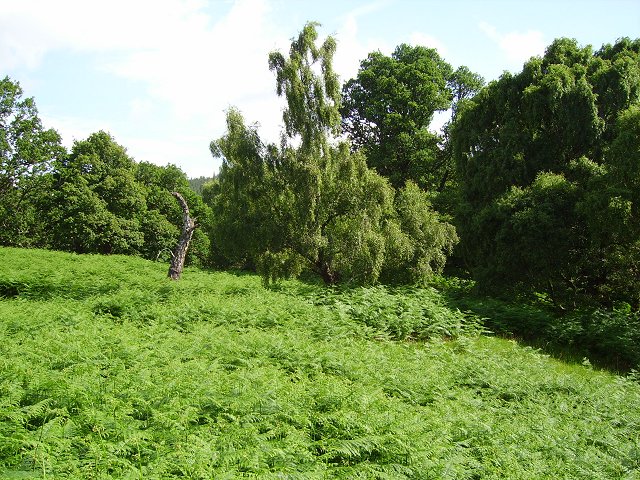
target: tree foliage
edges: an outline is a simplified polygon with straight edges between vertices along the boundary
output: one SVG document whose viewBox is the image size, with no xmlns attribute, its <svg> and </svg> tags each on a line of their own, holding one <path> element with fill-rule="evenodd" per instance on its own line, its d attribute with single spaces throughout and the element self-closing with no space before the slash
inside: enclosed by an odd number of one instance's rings
<svg viewBox="0 0 640 480">
<path fill-rule="evenodd" d="M 382 280 L 388 283 L 417 283 L 443 270 L 447 259 L 458 239 L 455 227 L 443 221 L 440 216 L 431 206 L 429 195 L 418 187 L 415 183 L 409 181 L 405 186 L 396 193 L 394 205 L 395 209 L 394 217 L 386 225 L 387 247 L 383 269 Z"/>
<path fill-rule="evenodd" d="M 325 148 L 328 136 L 337 134 L 340 122 L 339 106 L 341 98 L 338 78 L 333 70 L 332 62 L 336 47 L 335 39 L 329 36 L 319 48 L 316 44 L 318 37 L 316 29 L 319 24 L 311 22 L 306 24 L 297 39 L 292 40 L 288 58 L 280 52 L 272 52 L 269 56 L 269 69 L 276 72 L 276 91 L 279 97 L 284 95 L 288 107 L 283 113 L 286 134 L 290 139 L 299 136 L 301 142 L 301 149 L 307 151 Z M 316 65 L 320 68 L 320 76 L 313 70 Z M 325 153 L 319 150 L 319 154 Z"/>
<path fill-rule="evenodd" d="M 440 146 L 443 138 L 429 130 L 435 112 L 446 111 L 474 93 L 482 86 L 482 79 L 463 66 L 454 72 L 451 66 L 440 57 L 436 50 L 419 46 L 413 47 L 402 43 L 389 57 L 378 52 L 371 53 L 361 63 L 357 77 L 344 84 L 343 129 L 349 136 L 355 147 L 363 150 L 370 166 L 389 179 L 394 187 L 401 188 L 409 179 L 422 188 L 434 191 L 443 189 L 452 169 L 447 157 L 443 155 Z"/>
<path fill-rule="evenodd" d="M 160 167 L 146 163 L 137 164 L 107 132 L 95 132 L 85 140 L 77 141 L 68 154 L 60 144 L 60 136 L 53 130 L 43 130 L 33 99 L 21 99 L 22 91 L 18 84 L 7 78 L 0 82 L 1 108 L 0 151 L 2 155 L 0 166 L 0 244 L 52 248 L 82 253 L 121 253 L 142 255 L 147 258 L 156 258 L 163 252 L 169 253 L 178 238 L 182 212 L 169 192 L 180 191 L 206 227 L 209 223 L 210 212 L 200 197 L 190 189 L 185 174 L 174 166 Z M 196 232 L 192 245 L 190 262 L 206 263 L 209 256 L 209 238 L 204 232 Z"/>
<path fill-rule="evenodd" d="M 606 302 L 622 300 L 638 305 L 640 290 L 636 281 L 622 282 L 622 277 L 637 278 L 638 258 L 636 254 L 638 224 L 637 147 L 640 59 L 640 42 L 623 39 L 596 52 L 589 47 L 580 47 L 574 40 L 560 39 L 551 44 L 543 57 L 530 60 L 518 75 L 506 74 L 483 90 L 470 102 L 463 107 L 453 128 L 453 150 L 457 163 L 462 195 L 458 221 L 468 264 L 482 285 L 491 290 L 503 290 L 515 286 L 527 291 L 536 290 L 548 293 L 558 300 L 588 295 Z"/>
<path fill-rule="evenodd" d="M 52 129 L 45 130 L 41 121 L 33 98 L 22 98 L 23 91 L 19 84 L 6 77 L 0 81 L 0 244 L 22 246 L 36 246 L 41 240 L 45 230 L 42 217 L 38 211 L 37 200 L 40 194 L 49 188 L 45 174 L 51 170 L 53 162 L 65 155 L 58 133 Z"/>
<path fill-rule="evenodd" d="M 212 144 L 212 153 L 224 159 L 218 183 L 211 186 L 211 200 L 214 211 L 213 240 L 232 263 L 256 266 L 268 281 L 299 273 L 304 268 L 314 271 L 328 284 L 341 280 L 362 283 L 376 282 L 382 275 L 394 242 L 399 245 L 398 237 L 404 234 L 394 206 L 394 190 L 385 179 L 369 168 L 362 153 L 352 152 L 349 145 L 336 139 L 340 124 L 340 93 L 338 80 L 331 65 L 336 42 L 330 37 L 318 48 L 316 24 L 309 23 L 292 43 L 288 57 L 276 51 L 269 56 L 269 65 L 276 75 L 276 92 L 286 98 L 287 107 L 284 111 L 285 135 L 281 147 L 262 144 L 255 127 L 247 126 L 239 112 L 232 109 L 227 114 L 227 134 Z M 456 239 L 449 226 L 434 222 L 447 233 L 446 249 Z M 412 253 L 405 258 L 407 262 L 424 255 Z M 421 206 L 427 210 L 431 207 L 425 202 Z"/>
<path fill-rule="evenodd" d="M 193 264 L 206 265 L 210 262 L 210 243 L 208 233 L 211 221 L 211 213 L 209 208 L 202 199 L 192 188 L 184 172 L 174 165 L 160 166 L 147 162 L 141 162 L 136 165 L 135 177 L 142 190 L 146 203 L 146 209 L 140 221 L 144 238 L 144 242 L 141 253 L 145 258 L 155 259 L 161 256 L 166 256 L 175 246 L 182 224 L 182 210 L 170 192 L 178 192 L 185 198 L 191 213 L 197 220 L 198 228 L 194 231 L 187 257 L 187 261 Z"/>
<path fill-rule="evenodd" d="M 56 185 L 50 213 L 54 234 L 51 242 L 54 248 L 82 253 L 139 253 L 144 238 L 140 231 L 139 217 L 145 206 L 144 196 L 134 179 L 135 163 L 127 154 L 124 148 L 114 142 L 106 132 L 97 132 L 87 139 L 75 143 L 69 156 L 61 162 L 54 174 Z"/>
</svg>

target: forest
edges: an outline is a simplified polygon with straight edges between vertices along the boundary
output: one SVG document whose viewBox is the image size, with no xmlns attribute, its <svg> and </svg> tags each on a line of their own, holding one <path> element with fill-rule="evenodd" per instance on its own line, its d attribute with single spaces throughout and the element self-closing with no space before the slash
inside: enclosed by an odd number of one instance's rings
<svg viewBox="0 0 640 480">
<path fill-rule="evenodd" d="M 331 35 L 321 41 L 317 23 L 308 23 L 292 41 L 288 52 L 272 52 L 268 58 L 276 93 L 286 101 L 280 144 L 264 144 L 258 127 L 233 107 L 226 112 L 226 133 L 210 142 L 211 155 L 221 161 L 220 171 L 210 179 L 190 179 L 176 166 L 134 160 L 109 132 L 97 131 L 66 150 L 56 130 L 44 128 L 34 101 L 9 76 L 0 81 L 0 302 L 5 359 L 15 357 L 30 331 L 40 335 L 50 361 L 36 364 L 39 387 L 29 387 L 23 364 L 6 362 L 0 367 L 1 461 L 10 478 L 45 478 L 54 471 L 62 478 L 226 478 L 252 472 L 263 478 L 504 478 L 505 471 L 517 478 L 638 478 L 640 443 L 637 412 L 620 414 L 581 375 L 617 394 L 616 402 L 637 405 L 640 362 L 640 39 L 621 38 L 595 49 L 564 37 L 551 42 L 543 56 L 531 58 L 519 71 L 489 82 L 463 65 L 455 69 L 435 49 L 401 44 L 389 56 L 377 51 L 362 60 L 356 77 L 342 81 L 332 69 L 337 43 Z M 552 455 L 523 431 L 507 431 L 495 419 L 464 423 L 476 400 L 505 415 L 504 405 L 530 429 L 531 417 L 543 411 L 559 421 L 547 440 L 559 448 Z M 187 256 L 187 276 L 176 282 L 155 280 L 160 262 L 167 263 L 180 235 L 184 213 L 171 192 L 181 193 L 197 223 Z M 77 400 L 55 389 L 56 372 L 104 361 L 98 398 Z M 196 401 L 160 412 L 168 394 L 147 379 L 139 355 L 145 355 L 156 374 L 170 377 L 178 395 L 193 390 Z M 253 394 L 198 383 L 188 364 L 204 375 L 204 358 L 215 358 L 217 371 L 232 385 L 253 384 Z M 577 411 L 570 420 L 562 409 L 575 401 L 591 420 L 598 415 L 584 405 L 602 405 L 602 416 L 613 416 L 613 431 L 592 433 Z M 162 360 L 140 343 L 158 334 L 165 353 L 182 344 L 173 366 L 187 379 L 160 367 Z M 566 439 L 565 422 L 580 422 L 577 442 L 584 447 L 593 433 L 589 459 L 559 447 Z M 520 462 L 503 449 L 509 436 L 527 437 Z M 88 323 L 103 339 L 84 338 L 69 345 L 67 334 Z M 532 384 L 510 383 L 506 365 L 517 365 Z M 409 417 L 435 415 L 428 435 Z M 438 111 L 451 115 L 439 133 L 429 128 Z M 413 352 L 414 342 L 430 342 L 429 359 Z M 130 367 L 148 395 L 137 392 L 125 373 Z M 341 391 L 313 380 L 336 375 Z M 320 343 L 298 345 L 286 329 Z M 373 374 L 378 361 L 394 372 L 383 378 Z M 402 362 L 423 373 L 416 380 L 400 369 Z M 50 302 L 51 319 L 38 312 L 38 302 Z M 109 358 L 101 358 L 99 342 L 111 342 Z M 416 440 L 437 443 L 436 450 L 422 451 Z M 202 433 L 215 422 L 220 430 L 214 439 Z M 124 394 L 111 397 L 117 383 L 128 386 Z M 114 411 L 92 411 L 89 406 L 103 403 Z M 223 329 L 230 346 L 214 339 Z M 302 409 L 306 401 L 316 406 L 313 413 Z M 561 400 L 548 400 L 551 387 Z M 58 272 L 47 262 L 61 261 Z M 552 363 L 549 354 L 568 364 Z"/>
<path fill-rule="evenodd" d="M 308 23 L 292 43 L 289 53 L 273 52 L 268 59 L 278 94 L 286 99 L 282 144 L 264 145 L 255 126 L 232 107 L 227 113 L 227 134 L 211 142 L 211 154 L 222 159 L 221 170 L 214 180 L 192 179 L 192 186 L 180 168 L 133 160 L 108 132 L 96 132 L 66 151 L 55 129 L 44 130 L 33 98 L 24 98 L 20 84 L 6 77 L 1 84 L 0 241 L 2 245 L 86 253 L 138 255 L 148 259 L 165 258 L 177 240 L 182 214 L 170 191 L 181 192 L 198 221 L 188 261 L 192 266 L 257 271 L 267 282 L 312 273 L 328 284 L 421 284 L 442 271 L 473 280 L 478 291 L 492 296 L 542 300 L 561 313 L 587 307 L 637 312 L 640 306 L 640 59 L 640 41 L 624 38 L 595 50 L 564 37 L 553 42 L 542 57 L 532 57 L 518 74 L 506 73 L 490 84 L 464 66 L 454 69 L 433 49 L 402 44 L 389 56 L 374 51 L 362 62 L 357 76 L 341 84 L 331 65 L 337 43 L 330 36 L 320 46 L 316 24 Z M 451 117 L 439 134 L 428 129 L 435 112 L 451 112 Z"/>
</svg>

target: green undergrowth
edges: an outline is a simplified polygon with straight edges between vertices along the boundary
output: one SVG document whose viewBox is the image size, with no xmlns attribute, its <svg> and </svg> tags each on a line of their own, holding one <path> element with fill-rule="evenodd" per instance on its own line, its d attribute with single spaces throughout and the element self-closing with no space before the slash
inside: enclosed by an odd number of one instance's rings
<svg viewBox="0 0 640 480">
<path fill-rule="evenodd" d="M 183 478 L 204 479 L 262 478 L 267 479 L 442 479 L 640 478 L 640 384 L 587 366 L 562 363 L 512 341 L 486 336 L 477 316 L 449 308 L 437 290 L 372 287 L 333 291 L 292 281 L 267 290 L 256 276 L 187 269 L 178 283 L 165 279 L 167 266 L 130 257 L 77 256 L 65 253 L 0 248 L 0 478 L 149 479 Z"/>
<path fill-rule="evenodd" d="M 590 361 L 599 366 L 620 373 L 637 372 L 640 368 L 640 312 L 632 311 L 628 305 L 621 305 L 614 308 L 585 307 L 562 311 L 555 308 L 547 301 L 524 299 L 518 301 L 493 298 L 476 294 L 473 287 L 473 282 L 452 278 L 436 278 L 434 283 L 450 308 L 465 310 L 471 316 L 475 315 L 483 319 L 484 326 L 496 334 L 513 337 L 568 361 Z"/>
</svg>

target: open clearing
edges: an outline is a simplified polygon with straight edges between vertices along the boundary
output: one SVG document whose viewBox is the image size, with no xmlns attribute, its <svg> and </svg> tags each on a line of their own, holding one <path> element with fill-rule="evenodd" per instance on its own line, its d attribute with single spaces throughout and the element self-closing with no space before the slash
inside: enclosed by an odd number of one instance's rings
<svg viewBox="0 0 640 480">
<path fill-rule="evenodd" d="M 640 384 L 588 366 L 567 364 L 512 341 L 491 337 L 473 316 L 450 309 L 436 290 L 374 287 L 336 291 L 291 280 L 267 290 L 256 276 L 187 269 L 179 283 L 166 279 L 166 265 L 124 256 L 79 256 L 66 253 L 0 248 L 0 477 L 5 478 L 140 478 L 274 478 L 539 479 L 543 478 L 640 479 Z"/>
</svg>

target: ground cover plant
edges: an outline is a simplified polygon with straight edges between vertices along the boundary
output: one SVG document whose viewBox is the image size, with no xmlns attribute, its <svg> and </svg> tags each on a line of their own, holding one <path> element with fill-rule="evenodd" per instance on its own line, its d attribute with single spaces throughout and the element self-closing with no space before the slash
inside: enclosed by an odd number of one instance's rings
<svg viewBox="0 0 640 480">
<path fill-rule="evenodd" d="M 478 292 L 474 281 L 451 277 L 436 277 L 431 282 L 446 299 L 446 303 L 452 308 L 471 313 L 483 319 L 483 326 L 498 336 L 517 339 L 530 345 L 540 348 L 556 357 L 570 361 L 579 361 L 586 359 L 601 367 L 623 374 L 640 370 L 640 312 L 631 310 L 628 305 L 621 304 L 609 309 L 588 304 L 572 310 L 560 310 L 545 296 L 530 297 L 505 294 L 500 297 L 489 297 Z"/>
<path fill-rule="evenodd" d="M 442 478 L 539 478 L 640 479 L 640 384 L 586 365 L 562 363 L 530 348 L 487 334 L 476 316 L 450 308 L 437 289 L 369 287 L 341 291 L 290 280 L 266 289 L 258 276 L 187 269 L 178 283 L 166 280 L 166 265 L 133 257 L 81 255 L 35 250 L 0 248 L 0 478 L 104 479 L 109 478 L 270 478 L 277 479 L 374 478 L 419 479 Z"/>
</svg>

